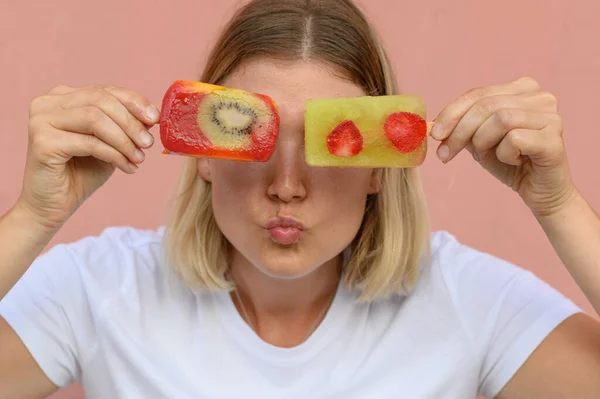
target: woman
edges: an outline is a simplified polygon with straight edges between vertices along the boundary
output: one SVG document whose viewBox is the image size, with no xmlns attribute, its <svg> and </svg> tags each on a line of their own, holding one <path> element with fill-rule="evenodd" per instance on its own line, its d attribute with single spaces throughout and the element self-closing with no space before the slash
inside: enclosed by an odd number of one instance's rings
<svg viewBox="0 0 600 399">
<path fill-rule="evenodd" d="M 271 95 L 280 106 L 281 128 L 275 154 L 267 164 L 208 159 L 186 159 L 173 217 L 166 229 L 148 231 L 111 227 L 99 236 L 57 246 L 39 257 L 40 252 L 80 204 L 109 178 L 116 167 L 133 175 L 153 141 L 146 129 L 159 121 L 158 112 L 143 95 L 115 86 L 58 87 L 31 102 L 30 141 L 22 195 L 0 222 L 0 316 L 0 398 L 40 398 L 74 381 L 82 382 L 88 398 L 472 398 L 479 394 L 491 398 L 597 398 L 600 394 L 600 325 L 529 272 L 460 244 L 449 233 L 429 233 L 417 169 L 309 168 L 303 158 L 303 104 L 310 98 L 393 94 L 397 91 L 388 61 L 363 16 L 349 1 L 257 0 L 240 10 L 217 42 L 201 80 Z M 541 224 L 556 251 L 596 309 L 600 309 L 600 221 L 571 181 L 561 137 L 561 121 L 554 98 L 530 78 L 469 90 L 438 114 L 432 136 L 441 142 L 436 154 L 446 163 L 466 147 L 489 173 L 517 192 Z"/>
</svg>

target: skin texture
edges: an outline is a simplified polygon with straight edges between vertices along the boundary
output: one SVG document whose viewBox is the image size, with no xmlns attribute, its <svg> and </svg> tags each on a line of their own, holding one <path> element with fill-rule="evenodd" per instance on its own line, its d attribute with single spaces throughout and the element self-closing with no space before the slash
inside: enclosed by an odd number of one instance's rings
<svg viewBox="0 0 600 399">
<path fill-rule="evenodd" d="M 270 160 L 264 163 L 243 163 L 229 160 L 201 159 L 199 165 L 201 175 L 212 183 L 214 213 L 221 229 L 233 245 L 234 260 L 245 258 L 264 273 L 278 280 L 304 277 L 323 264 L 332 261 L 350 243 L 361 223 L 367 194 L 376 192 L 375 172 L 371 169 L 324 168 L 310 167 L 304 161 L 303 147 L 304 105 L 305 101 L 316 96 L 323 97 L 364 95 L 362 91 L 350 82 L 334 77 L 322 66 L 306 63 L 293 64 L 284 68 L 278 64 L 254 62 L 229 77 L 225 83 L 234 87 L 268 93 L 277 99 L 282 122 L 276 150 Z M 279 217 L 294 217 L 306 227 L 296 245 L 281 245 L 271 240 L 265 228 L 270 218 Z M 237 268 L 237 262 L 231 266 Z"/>
<path fill-rule="evenodd" d="M 216 219 L 233 246 L 230 257 L 233 274 L 253 326 L 264 340 L 278 346 L 293 346 L 303 341 L 319 312 L 329 303 L 339 279 L 339 252 L 349 243 L 358 229 L 367 194 L 378 191 L 377 171 L 309 168 L 302 158 L 302 107 L 307 98 L 362 95 L 361 90 L 319 62 L 278 63 L 268 60 L 254 60 L 229 77 L 224 84 L 274 96 L 281 106 L 281 139 L 272 160 L 262 165 L 241 164 L 220 160 L 199 160 L 198 173 L 212 184 Z M 158 122 L 158 116 L 143 95 L 110 85 L 79 88 L 60 86 L 32 101 L 29 131 L 29 147 L 23 192 L 15 206 L 0 219 L 0 298 L 5 295 L 77 207 L 110 177 L 116 167 L 131 174 L 144 159 L 135 155 L 138 150 L 152 146 L 152 141 L 143 141 L 145 128 Z M 431 134 L 442 142 L 437 152 L 445 163 L 465 148 L 475 154 L 476 161 L 500 181 L 515 190 L 537 218 L 558 255 L 596 308 L 600 308 L 600 220 L 572 183 L 562 140 L 562 125 L 555 98 L 531 78 L 469 90 L 447 106 L 436 119 L 438 126 Z M 600 323 L 580 313 L 563 322 L 542 343 L 500 393 L 499 399 L 552 398 L 596 398 L 600 389 Z M 36 364 L 14 331 L 0 318 L 0 397 L 42 398 L 56 389 Z M 272 241 L 264 225 L 275 216 L 293 216 L 306 226 L 298 242 L 285 246 Z"/>
<path fill-rule="evenodd" d="M 539 222 L 557 254 L 596 310 L 600 309 L 600 219 L 578 191 L 571 178 L 563 140 L 562 118 L 558 112 L 557 99 L 532 78 L 522 78 L 511 82 L 472 89 L 460 96 L 441 111 L 431 132 L 432 136 L 441 142 L 436 152 L 443 163 L 450 162 L 463 148 L 471 152 L 475 161 L 502 183 L 517 192 Z M 597 398 L 600 392 L 600 324 L 589 316 L 578 314 L 567 319 L 548 336 L 498 395 L 498 399 L 561 398 Z"/>
<path fill-rule="evenodd" d="M 108 85 L 79 87 L 58 86 L 31 101 L 28 131 L 28 149 L 22 192 L 14 206 L 0 219 L 0 299 L 4 297 L 67 220 L 85 200 L 110 178 L 116 168 L 133 175 L 144 158 L 143 148 L 151 147 L 153 139 L 146 129 L 158 122 L 159 112 L 144 96 L 123 88 Z M 1 317 L 0 320 L 0 398 L 43 398 L 58 389 L 44 374 L 14 331 Z"/>
<path fill-rule="evenodd" d="M 480 164 L 497 179 L 517 192 L 535 215 L 544 216 L 556 213 L 570 200 L 576 190 L 570 175 L 562 135 L 562 119 L 558 111 L 557 99 L 550 93 L 543 90 L 538 82 L 530 78 L 522 78 L 515 81 L 472 90 L 457 99 L 440 113 L 431 135 L 442 142 L 438 148 L 437 154 L 443 162 L 450 162 L 457 153 L 464 149 L 469 150 Z"/>
<path fill-rule="evenodd" d="M 304 159 L 304 103 L 312 98 L 351 97 L 365 95 L 361 89 L 349 81 L 338 77 L 332 69 L 321 63 L 309 62 L 287 63 L 257 60 L 248 63 L 227 78 L 224 85 L 264 94 L 277 99 L 281 121 L 280 132 L 275 152 L 268 162 L 251 164 L 219 159 L 201 159 L 198 163 L 200 175 L 212 183 L 213 207 L 217 223 L 231 244 L 231 270 L 242 297 L 252 299 L 245 302 L 252 322 L 263 339 L 281 346 L 292 346 L 303 340 L 315 319 L 333 295 L 339 279 L 340 252 L 349 245 L 359 229 L 364 212 L 367 195 L 377 191 L 377 172 L 372 169 L 321 168 L 308 166 Z M 298 241 L 291 245 L 282 245 L 272 240 L 266 228 L 269 219 L 290 216 L 305 226 Z"/>
</svg>

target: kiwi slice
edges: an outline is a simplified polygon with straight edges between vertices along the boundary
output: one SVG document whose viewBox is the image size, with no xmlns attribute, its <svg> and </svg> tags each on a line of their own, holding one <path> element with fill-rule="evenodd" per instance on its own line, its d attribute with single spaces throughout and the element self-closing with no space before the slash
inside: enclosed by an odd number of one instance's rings
<svg viewBox="0 0 600 399">
<path fill-rule="evenodd" d="M 260 140 L 262 135 L 266 133 L 271 124 L 273 112 L 264 101 L 256 96 L 241 90 L 229 89 L 225 90 L 216 90 L 205 95 L 199 105 L 197 121 L 201 130 L 213 146 L 231 150 L 250 149 L 253 141 Z"/>
</svg>

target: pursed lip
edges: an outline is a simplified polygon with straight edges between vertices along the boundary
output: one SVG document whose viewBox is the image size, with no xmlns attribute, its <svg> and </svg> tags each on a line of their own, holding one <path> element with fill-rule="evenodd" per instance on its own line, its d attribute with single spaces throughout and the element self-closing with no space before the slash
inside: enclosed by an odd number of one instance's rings
<svg viewBox="0 0 600 399">
<path fill-rule="evenodd" d="M 304 225 L 302 223 L 291 217 L 279 217 L 272 219 L 267 223 L 266 228 L 268 230 L 279 227 L 295 228 L 301 231 L 305 229 Z"/>
</svg>

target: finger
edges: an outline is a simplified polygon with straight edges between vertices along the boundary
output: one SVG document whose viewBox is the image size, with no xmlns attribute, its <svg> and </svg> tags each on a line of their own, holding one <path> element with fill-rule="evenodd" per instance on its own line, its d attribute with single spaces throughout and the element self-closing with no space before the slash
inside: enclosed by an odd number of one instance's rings
<svg viewBox="0 0 600 399">
<path fill-rule="evenodd" d="M 65 94 L 78 90 L 79 88 L 66 85 L 57 85 L 48 91 L 48 94 L 52 95 L 56 95 Z"/>
<path fill-rule="evenodd" d="M 140 120 L 145 122 L 151 126 L 159 122 L 160 116 L 160 110 L 155 106 L 145 97 L 134 91 L 115 86 L 109 86 L 105 89 L 112 94 L 135 116 Z"/>
<path fill-rule="evenodd" d="M 99 88 L 85 89 L 79 90 L 63 95 L 60 101 L 61 107 L 67 109 L 85 106 L 95 106 L 99 108 L 113 120 L 131 139 L 139 148 L 148 148 L 152 145 L 154 140 L 144 123 L 137 118 L 117 97 L 107 90 Z"/>
<path fill-rule="evenodd" d="M 541 90 L 538 82 L 530 78 L 522 78 L 507 83 L 477 88 L 469 91 L 458 98 L 447 106 L 441 111 L 436 119 L 436 123 L 433 128 L 431 134 L 434 139 L 441 141 L 446 139 L 454 129 L 464 114 L 478 101 L 485 97 L 503 95 L 513 95 L 537 91 Z"/>
<path fill-rule="evenodd" d="M 46 94 L 34 98 L 30 103 L 29 110 L 29 114 L 30 118 L 40 114 L 49 113 L 53 111 L 61 108 L 59 102 L 60 96 L 53 94 Z"/>
<path fill-rule="evenodd" d="M 499 95 L 487 97 L 480 100 L 473 105 L 460 120 L 451 134 L 451 136 L 455 134 L 464 135 L 464 132 L 475 132 L 476 129 L 493 114 L 505 108 L 519 109 L 535 111 L 546 113 L 556 113 L 557 109 L 556 105 L 556 101 L 552 94 L 542 91 L 524 93 L 517 95 Z"/>
<path fill-rule="evenodd" d="M 473 150 L 480 160 L 484 158 L 486 152 L 499 144 L 508 132 L 517 129 L 541 130 L 554 123 L 561 117 L 557 114 L 549 113 L 545 113 L 517 108 L 513 109 L 509 108 L 503 108 L 491 115 L 476 131 L 471 140 Z"/>
<path fill-rule="evenodd" d="M 134 163 L 142 163 L 145 157 L 144 153 L 140 150 L 126 133 L 105 113 L 101 109 L 94 106 L 84 106 L 78 108 L 53 112 L 50 117 L 49 122 L 54 128 L 70 132 L 95 136 L 117 150 Z"/>
<path fill-rule="evenodd" d="M 533 160 L 552 160 L 556 154 L 560 153 L 560 149 L 563 146 L 561 137 L 556 135 L 546 134 L 547 130 L 513 129 L 506 135 L 498 145 L 496 149 L 496 155 L 499 161 L 511 165 L 517 166 L 522 164 L 525 156 L 529 157 Z"/>
<path fill-rule="evenodd" d="M 121 153 L 114 148 L 98 138 L 92 135 L 88 135 L 74 134 L 50 127 L 36 135 L 33 141 L 33 145 L 37 147 L 38 154 L 48 154 L 50 148 L 54 148 L 54 154 L 64 158 L 65 162 L 74 157 L 86 157 L 90 156 L 102 161 L 113 165 L 128 174 L 133 174 L 138 170 L 138 166 L 132 163 Z"/>
<path fill-rule="evenodd" d="M 444 142 L 448 147 L 448 155 L 445 161 L 448 162 L 466 146 L 471 141 L 474 134 L 481 125 L 493 115 L 505 116 L 509 117 L 513 111 L 511 110 L 505 112 L 504 109 L 515 109 L 532 110 L 549 113 L 556 112 L 556 105 L 555 101 L 549 100 L 554 97 L 546 92 L 539 91 L 523 93 L 518 95 L 499 95 L 486 97 L 475 103 L 460 120 L 457 125 Z M 535 129 L 536 127 L 518 126 L 510 126 L 512 129 L 518 127 Z M 524 124 L 528 121 L 521 120 Z"/>
<path fill-rule="evenodd" d="M 64 85 L 57 85 L 48 92 L 49 95 L 62 95 L 80 91 L 105 90 L 113 95 L 135 116 L 140 120 L 151 126 L 159 122 L 160 116 L 160 110 L 155 106 L 145 97 L 135 91 L 112 85 L 101 85 L 78 87 L 80 88 Z"/>
<path fill-rule="evenodd" d="M 44 113 L 50 113 L 62 108 L 71 108 L 92 105 L 98 106 L 113 119 L 140 148 L 148 148 L 153 144 L 154 140 L 148 129 L 154 125 L 153 119 L 159 120 L 159 112 L 151 105 L 147 99 L 134 92 L 116 87 L 87 86 L 83 88 L 77 88 L 61 85 L 50 90 L 48 94 L 34 98 L 31 103 L 29 113 L 33 116 Z M 135 114 L 142 115 L 141 120 L 130 112 L 131 108 Z M 140 111 L 144 107 L 148 107 L 150 111 Z M 149 112 L 152 116 L 142 116 Z M 129 104 L 129 110 L 123 102 Z"/>
<path fill-rule="evenodd" d="M 64 85 L 58 85 L 49 90 L 48 93 L 38 96 L 32 99 L 29 109 L 29 117 L 44 113 L 48 113 L 60 108 L 60 95 L 69 93 L 73 92 L 77 90 L 77 88 L 72 87 Z"/>
<path fill-rule="evenodd" d="M 445 146 L 442 160 L 447 163 L 451 160 L 471 142 L 474 134 L 481 125 L 493 115 L 498 114 L 505 115 L 504 109 L 536 109 L 537 99 L 537 92 L 533 92 L 520 95 L 501 95 L 486 97 L 475 103 L 460 120 L 458 124 L 443 143 Z"/>
</svg>

